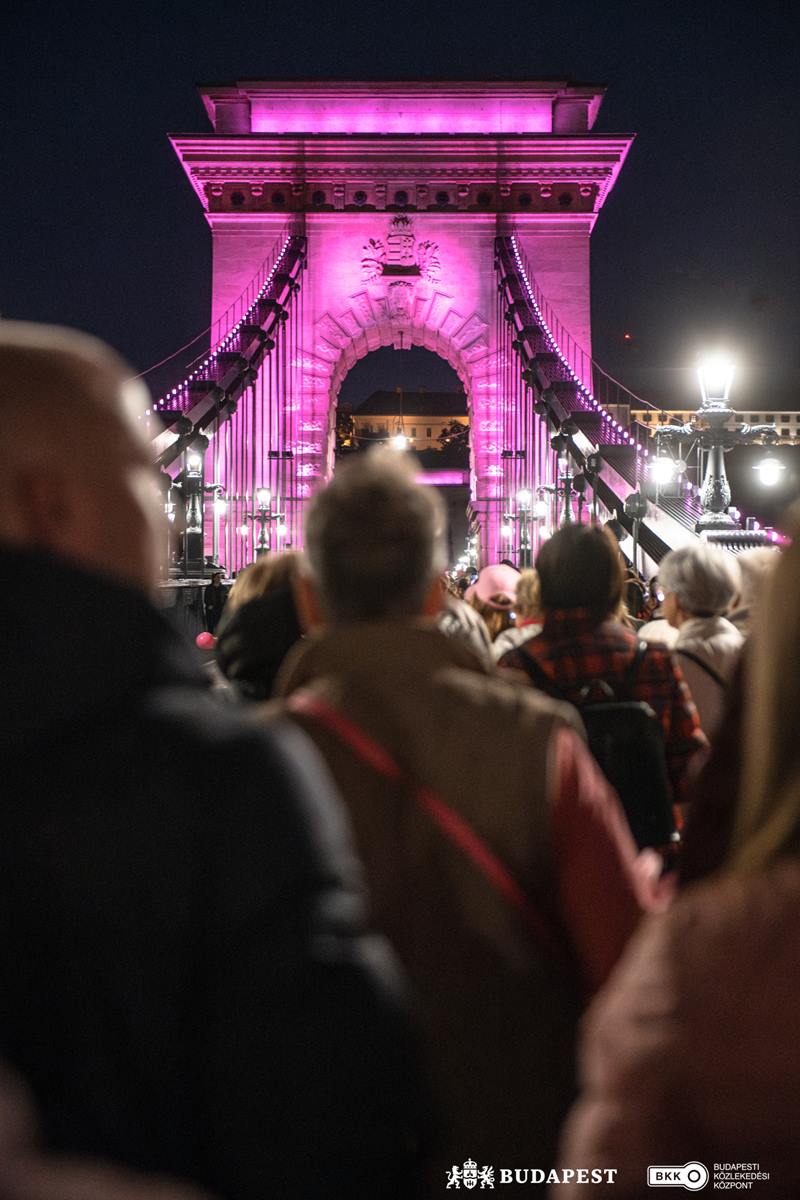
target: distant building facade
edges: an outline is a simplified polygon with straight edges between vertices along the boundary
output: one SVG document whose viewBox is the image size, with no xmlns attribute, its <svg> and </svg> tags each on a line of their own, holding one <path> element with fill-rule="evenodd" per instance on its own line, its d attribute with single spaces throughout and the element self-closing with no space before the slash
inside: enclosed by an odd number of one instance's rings
<svg viewBox="0 0 800 1200">
<path fill-rule="evenodd" d="M 365 402 L 352 412 L 355 438 L 361 447 L 403 433 L 411 442 L 411 448 L 417 452 L 442 449 L 442 437 L 457 424 L 467 430 L 469 422 L 466 412 L 466 396 L 459 392 L 404 392 L 398 389 L 394 391 L 375 391 Z"/>
</svg>

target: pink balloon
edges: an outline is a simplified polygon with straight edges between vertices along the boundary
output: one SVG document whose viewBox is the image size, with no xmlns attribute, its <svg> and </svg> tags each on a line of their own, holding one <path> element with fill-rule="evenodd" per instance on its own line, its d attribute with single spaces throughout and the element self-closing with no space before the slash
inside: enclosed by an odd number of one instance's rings
<svg viewBox="0 0 800 1200">
<path fill-rule="evenodd" d="M 197 634 L 195 641 L 197 647 L 203 650 L 214 650 L 216 643 L 216 639 L 208 630 Z"/>
</svg>

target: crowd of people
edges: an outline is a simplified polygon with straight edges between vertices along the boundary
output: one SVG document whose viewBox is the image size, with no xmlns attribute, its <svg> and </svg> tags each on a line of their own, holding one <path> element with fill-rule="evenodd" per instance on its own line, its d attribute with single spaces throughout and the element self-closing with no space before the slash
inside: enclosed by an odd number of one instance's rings
<svg viewBox="0 0 800 1200">
<path fill-rule="evenodd" d="M 241 573 L 227 600 L 207 591 L 205 606 L 218 638 L 213 678 L 154 604 L 162 533 L 148 446 L 136 417 L 146 397 L 108 347 L 72 332 L 6 322 L 0 324 L 0 542 L 9 619 L 0 749 L 4 796 L 0 814 L 0 1196 L 12 1200 L 228 1200 L 434 1196 L 465 1183 L 469 1163 L 486 1185 L 539 1194 L 644 1196 L 651 1164 L 761 1163 L 771 1196 L 798 1195 L 794 1126 L 800 1113 L 796 927 L 800 911 L 800 775 L 791 723 L 800 690 L 800 543 L 733 556 L 696 539 L 664 556 L 652 587 L 657 611 L 632 615 L 619 543 L 600 525 L 568 525 L 543 543 L 533 570 L 495 563 L 461 584 L 445 574 L 444 510 L 435 489 L 419 486 L 404 456 L 385 450 L 352 457 L 307 506 L 304 553 L 272 556 Z"/>
</svg>

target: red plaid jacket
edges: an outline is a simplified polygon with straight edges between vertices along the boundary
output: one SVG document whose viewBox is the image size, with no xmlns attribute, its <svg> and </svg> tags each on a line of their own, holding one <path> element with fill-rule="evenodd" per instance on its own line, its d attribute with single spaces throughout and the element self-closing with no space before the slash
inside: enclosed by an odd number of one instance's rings
<svg viewBox="0 0 800 1200">
<path fill-rule="evenodd" d="M 542 633 L 501 657 L 500 666 L 524 669 L 524 657 L 532 659 L 554 680 L 553 694 L 577 704 L 581 689 L 593 680 L 603 680 L 611 686 L 620 699 L 631 698 L 647 702 L 653 709 L 662 725 L 670 777 L 677 794 L 690 757 L 707 742 L 700 728 L 697 711 L 683 676 L 670 651 L 657 645 L 649 645 L 636 672 L 629 695 L 624 694 L 625 675 L 632 662 L 638 643 L 637 635 L 613 620 L 598 624 L 585 609 L 552 610 L 546 615 Z"/>
</svg>

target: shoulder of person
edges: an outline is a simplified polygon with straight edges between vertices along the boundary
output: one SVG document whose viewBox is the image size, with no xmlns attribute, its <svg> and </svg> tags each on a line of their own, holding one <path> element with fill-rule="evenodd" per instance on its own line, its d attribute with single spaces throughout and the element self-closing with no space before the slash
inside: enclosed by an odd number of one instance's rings
<svg viewBox="0 0 800 1200">
<path fill-rule="evenodd" d="M 444 692 L 450 691 L 481 714 L 487 729 L 491 727 L 516 733 L 547 726 L 565 726 L 574 730 L 585 740 L 585 730 L 578 712 L 571 704 L 553 699 L 530 687 L 526 681 L 519 681 L 509 676 L 484 676 L 461 669 L 439 672 L 438 685 Z"/>
</svg>

